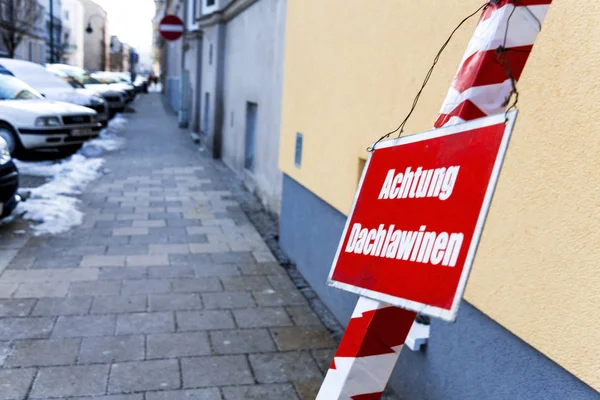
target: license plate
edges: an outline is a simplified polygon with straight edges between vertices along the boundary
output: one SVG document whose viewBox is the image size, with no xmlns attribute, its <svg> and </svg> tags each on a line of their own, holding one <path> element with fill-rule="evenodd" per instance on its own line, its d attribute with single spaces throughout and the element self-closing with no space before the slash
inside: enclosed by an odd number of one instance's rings
<svg viewBox="0 0 600 400">
<path fill-rule="evenodd" d="M 88 129 L 73 129 L 71 132 L 71 136 L 91 136 L 93 133 L 92 129 Z"/>
</svg>

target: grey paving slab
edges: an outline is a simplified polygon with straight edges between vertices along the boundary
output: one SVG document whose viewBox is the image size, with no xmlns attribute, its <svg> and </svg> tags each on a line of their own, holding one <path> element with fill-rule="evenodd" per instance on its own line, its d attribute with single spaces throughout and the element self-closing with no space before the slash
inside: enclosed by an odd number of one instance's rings
<svg viewBox="0 0 600 400">
<path fill-rule="evenodd" d="M 202 299 L 205 309 L 218 309 L 241 308 L 249 308 L 257 306 L 252 296 L 249 292 L 216 292 L 212 293 L 202 293 Z"/>
<path fill-rule="evenodd" d="M 50 366 L 56 366 L 74 364 L 79 350 L 80 343 L 80 339 L 66 339 L 62 340 L 33 340 L 17 341 L 13 343 L 13 347 L 11 353 L 6 362 L 6 366 L 10 368 L 17 367 Z"/>
<path fill-rule="evenodd" d="M 55 367 L 41 368 L 39 371 L 31 392 L 31 398 L 37 398 L 65 397 L 74 396 L 89 396 L 105 394 L 105 391 L 109 368 L 109 365 L 87 365 L 85 366 L 77 366 Z"/>
<path fill-rule="evenodd" d="M 268 330 L 264 329 L 244 329 L 240 330 L 236 330 L 214 331 L 210 332 L 210 336 L 213 349 L 216 354 L 240 354 L 255 353 L 275 351 L 276 349 L 275 345 Z"/>
<path fill-rule="evenodd" d="M 222 286 L 220 280 L 216 277 L 204 277 L 206 278 L 190 279 L 172 279 L 172 287 L 174 292 L 184 293 L 187 292 L 206 292 L 223 291 Z"/>
<path fill-rule="evenodd" d="M 254 383 L 254 379 L 247 360 L 245 356 L 217 356 L 190 358 L 185 358 L 181 360 L 181 364 L 183 380 L 183 384 L 185 388 L 218 386 L 230 384 L 233 378 L 239 384 L 245 384 Z"/>
<path fill-rule="evenodd" d="M 207 388 L 205 389 L 193 389 L 172 391 L 152 392 L 146 392 L 146 400 L 217 400 L 221 399 L 221 395 L 218 388 Z"/>
<path fill-rule="evenodd" d="M 140 312 L 145 312 L 147 308 L 147 295 L 133 295 L 129 296 L 125 295 L 126 296 L 101 296 L 94 298 L 93 304 L 91 310 L 91 314 L 125 313 Z"/>
<path fill-rule="evenodd" d="M 149 311 L 166 311 L 189 310 L 197 310 L 202 309 L 202 302 L 199 294 L 193 293 L 176 293 L 174 294 L 155 294 L 149 295 Z"/>
<path fill-rule="evenodd" d="M 128 361 L 143 360 L 145 357 L 145 339 L 143 335 L 129 335 L 127 336 L 109 336 L 84 338 L 81 345 L 81 350 L 79 356 L 79 364 L 96 363 L 106 363 Z"/>
<path fill-rule="evenodd" d="M 113 315 L 94 315 L 92 316 L 60 316 L 52 333 L 52 338 L 71 337 L 102 336 L 107 335 L 111 335 L 115 332 L 116 317 Z"/>
<path fill-rule="evenodd" d="M 233 310 L 234 317 L 238 325 L 243 328 L 271 327 L 292 325 L 292 322 L 284 308 L 280 307 L 271 307 L 267 308 L 259 308 L 239 309 Z"/>
<path fill-rule="evenodd" d="M 85 281 L 83 282 L 75 282 L 71 284 L 69 296 L 98 296 L 119 295 L 121 288 L 121 281 Z"/>
<path fill-rule="evenodd" d="M 32 316 L 47 316 L 70 315 L 79 315 L 86 314 L 89 312 L 92 301 L 92 297 L 69 297 L 65 298 L 48 298 L 38 301 L 32 312 Z"/>
<path fill-rule="evenodd" d="M 208 310 L 204 311 L 180 311 L 176 312 L 177 326 L 178 331 L 199 331 L 206 330 L 229 329 L 235 328 L 235 324 L 230 312 L 226 310 Z"/>
<path fill-rule="evenodd" d="M 37 300 L 33 299 L 12 299 L 8 300 L 0 300 L 0 317 L 20 317 L 29 315 L 35 304 Z"/>
<path fill-rule="evenodd" d="M 54 325 L 54 318 L 46 317 L 28 317 L 26 318 L 4 318 L 0 320 L 0 340 L 33 339 L 49 337 Z"/>
<path fill-rule="evenodd" d="M 170 281 L 165 279 L 142 279 L 138 280 L 123 280 L 122 293 L 124 295 L 143 294 L 162 293 L 167 293 L 171 291 Z"/>
<path fill-rule="evenodd" d="M 299 399 L 293 386 L 289 384 L 259 384 L 261 385 L 243 386 L 225 387 L 222 389 L 225 399 L 226 400 L 299 400 Z"/>
<path fill-rule="evenodd" d="M 8 400 L 24 399 L 26 396 L 36 373 L 36 369 L 0 369 L 0 398 Z"/>
<path fill-rule="evenodd" d="M 143 361 L 113 364 L 111 369 L 108 390 L 109 393 L 126 393 L 140 391 L 145 391 L 175 389 L 180 388 L 180 378 L 179 365 L 177 360 L 158 360 L 154 361 Z"/>
<path fill-rule="evenodd" d="M 123 267 L 121 268 L 100 268 L 99 271 L 98 279 L 105 280 L 137 280 L 144 279 L 148 277 L 148 272 L 147 268 L 143 267 Z"/>
<path fill-rule="evenodd" d="M 292 327 L 271 328 L 271 332 L 278 348 L 283 351 L 308 349 L 331 348 L 336 346 L 336 342 L 328 331 L 322 327 L 316 326 L 301 326 L 296 326 Z"/>
<path fill-rule="evenodd" d="M 322 374 L 314 360 L 308 352 L 290 352 L 286 353 L 252 354 L 248 356 L 257 380 L 260 383 L 270 383 L 313 380 L 322 378 Z"/>
<path fill-rule="evenodd" d="M 149 333 L 172 332 L 175 330 L 174 316 L 172 312 L 155 312 L 151 313 L 143 313 L 121 314 L 118 315 L 117 329 L 117 334 L 144 334 Z"/>
<path fill-rule="evenodd" d="M 183 333 L 155 334 L 147 335 L 147 359 L 156 359 L 180 357 L 211 355 L 211 347 L 209 342 L 207 333 L 203 332 L 185 332 Z"/>
<path fill-rule="evenodd" d="M 140 393 L 137 394 L 119 395 L 95 396 L 93 398 L 87 397 L 79 397 L 69 398 L 69 400 L 125 400 L 144 400 L 144 394 Z"/>
</svg>

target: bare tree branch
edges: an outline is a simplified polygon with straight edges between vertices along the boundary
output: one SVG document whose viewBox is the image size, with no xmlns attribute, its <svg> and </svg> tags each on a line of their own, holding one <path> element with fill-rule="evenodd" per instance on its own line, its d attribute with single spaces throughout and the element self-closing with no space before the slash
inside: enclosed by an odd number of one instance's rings
<svg viewBox="0 0 600 400">
<path fill-rule="evenodd" d="M 17 49 L 19 45 L 25 37 L 29 36 L 37 38 L 41 36 L 40 28 L 44 17 L 44 8 L 35 0 L 0 0 L 0 38 L 5 46 L 10 58 L 14 58 Z"/>
</svg>

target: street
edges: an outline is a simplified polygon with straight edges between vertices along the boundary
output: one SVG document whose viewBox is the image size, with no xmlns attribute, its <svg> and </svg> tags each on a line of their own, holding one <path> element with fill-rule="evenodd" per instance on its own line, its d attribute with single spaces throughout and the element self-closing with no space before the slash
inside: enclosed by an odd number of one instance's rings
<svg viewBox="0 0 600 400">
<path fill-rule="evenodd" d="M 221 176 L 215 160 L 195 146 L 186 131 L 176 129 L 176 117 L 165 110 L 160 94 L 147 94 L 136 101 L 136 113 L 127 114 L 127 125 L 120 135 L 126 139 L 123 148 L 100 154 L 105 161 L 99 178 L 90 181 L 79 196 L 83 222 L 61 233 L 36 235 L 36 223 L 17 218 L 0 226 L 0 399 L 80 399 L 89 398 L 109 400 L 246 399 L 314 399 L 337 344 L 238 205 Z"/>
</svg>

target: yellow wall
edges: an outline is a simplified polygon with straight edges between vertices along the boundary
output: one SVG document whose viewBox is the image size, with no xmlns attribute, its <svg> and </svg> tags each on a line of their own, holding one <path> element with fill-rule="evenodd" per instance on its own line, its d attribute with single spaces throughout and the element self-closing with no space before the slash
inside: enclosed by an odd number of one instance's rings
<svg viewBox="0 0 600 400">
<path fill-rule="evenodd" d="M 511 331 L 596 389 L 600 389 L 600 160 L 600 14 L 600 2 L 587 2 L 584 8 L 575 0 L 561 0 L 553 4 L 520 83 L 520 114 L 466 293 L 466 299 Z M 455 25 L 480 5 L 481 1 L 451 2 L 421 0 L 417 2 L 383 0 L 368 8 L 364 0 L 297 0 L 288 2 L 288 17 L 280 157 L 280 169 L 344 214 L 349 211 L 357 183 L 360 158 L 366 157 L 366 147 L 384 133 L 396 127 L 404 117 L 437 51 Z M 476 23 L 476 18 L 464 26 L 447 48 L 407 128 L 412 133 L 431 128 Z M 304 133 L 302 167 L 294 166 L 294 144 L 296 132 Z"/>
</svg>

